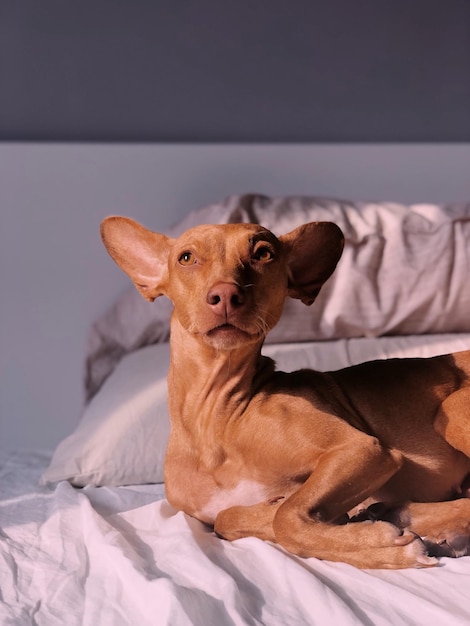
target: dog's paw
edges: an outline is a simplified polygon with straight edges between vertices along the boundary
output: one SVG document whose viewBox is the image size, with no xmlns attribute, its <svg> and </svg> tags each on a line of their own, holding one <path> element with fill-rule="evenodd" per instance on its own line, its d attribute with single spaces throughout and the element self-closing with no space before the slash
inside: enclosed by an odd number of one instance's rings
<svg viewBox="0 0 470 626">
<path fill-rule="evenodd" d="M 463 499 L 452 502 L 453 512 L 458 514 L 454 517 L 448 518 L 441 516 L 427 516 L 424 534 L 423 531 L 423 519 L 419 520 L 418 526 L 421 531 L 420 535 L 429 556 L 434 557 L 450 557 L 454 558 L 462 556 L 470 555 L 470 521 L 468 517 L 467 502 Z M 388 507 L 382 503 L 377 503 L 361 511 L 358 517 L 351 521 L 359 521 L 365 520 L 376 521 L 384 521 L 404 530 L 402 536 L 406 537 L 408 532 L 418 537 L 415 527 L 415 521 L 411 513 L 413 509 L 406 506 L 400 507 Z M 416 507 L 421 505 L 412 505 Z"/>
<path fill-rule="evenodd" d="M 253 536 L 265 540 L 275 541 L 272 525 L 273 518 L 275 511 L 282 502 L 281 497 L 274 502 L 264 502 L 256 505 L 246 506 L 234 506 L 219 512 L 215 520 L 214 529 L 215 533 L 221 538 L 231 541 L 249 536 Z"/>
<path fill-rule="evenodd" d="M 245 535 L 240 530 L 241 517 L 238 513 L 238 509 L 242 507 L 231 507 L 231 508 L 220 511 L 217 516 L 214 525 L 214 531 L 219 538 L 225 539 L 231 541 L 238 539 Z"/>
<path fill-rule="evenodd" d="M 437 558 L 428 555 L 426 545 L 416 534 L 408 531 L 403 532 L 399 529 L 388 523 L 380 521 L 373 523 L 366 522 L 361 529 L 369 528 L 371 542 L 367 548 L 361 540 L 354 554 L 350 552 L 343 556 L 343 560 L 362 569 L 398 569 L 435 567 L 438 563 Z"/>
<path fill-rule="evenodd" d="M 424 568 L 436 566 L 438 562 L 434 555 L 430 555 L 426 545 L 421 538 L 411 531 L 405 530 L 403 531 L 389 523 L 385 522 L 378 522 L 374 523 L 374 528 L 380 528 L 380 532 L 383 543 L 383 547 L 379 548 L 373 557 L 380 562 L 374 567 L 390 569 L 415 568 Z"/>
<path fill-rule="evenodd" d="M 366 568 L 393 569 L 434 567 L 439 561 L 432 555 L 428 554 L 427 547 L 419 536 L 408 530 L 402 530 L 389 522 L 378 521 L 370 524 L 359 525 L 365 530 L 368 526 L 376 547 L 369 550 L 368 559 L 372 564 L 364 564 L 360 566 Z"/>
<path fill-rule="evenodd" d="M 470 555 L 470 537 L 469 533 L 463 533 L 456 531 L 450 531 L 452 532 L 440 533 L 436 538 L 430 537 L 424 537 L 423 540 L 429 555 L 437 557 L 447 557 L 456 558 Z"/>
<path fill-rule="evenodd" d="M 455 558 L 470 555 L 470 509 L 468 499 L 459 499 L 446 504 L 452 509 L 446 517 L 442 516 L 438 519 L 431 519 L 421 534 L 430 554 Z"/>
<path fill-rule="evenodd" d="M 411 567 L 416 568 L 424 568 L 433 567 L 438 564 L 438 560 L 435 555 L 430 554 L 426 545 L 420 538 L 413 533 L 409 533 L 414 536 L 410 541 L 408 537 L 406 539 L 409 543 L 402 544 L 397 541 L 397 545 L 402 548 L 394 561 L 399 563 L 398 567 L 405 568 Z M 403 536 L 407 535 L 406 531 Z"/>
</svg>

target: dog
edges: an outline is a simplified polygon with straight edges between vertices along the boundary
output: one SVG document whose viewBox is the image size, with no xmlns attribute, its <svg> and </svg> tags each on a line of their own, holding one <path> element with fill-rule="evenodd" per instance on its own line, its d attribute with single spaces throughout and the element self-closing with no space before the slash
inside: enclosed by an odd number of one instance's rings
<svg viewBox="0 0 470 626">
<path fill-rule="evenodd" d="M 174 303 L 171 324 L 171 353 L 168 381 L 171 428 L 164 469 L 167 499 L 174 507 L 213 527 L 217 535 L 228 540 L 251 536 L 276 543 L 295 555 L 348 563 L 359 568 L 385 568 L 432 567 L 441 555 L 460 556 L 470 553 L 470 351 L 423 359 L 394 359 L 371 362 L 324 374 L 310 369 L 287 373 L 276 370 L 273 361 L 260 354 L 264 339 L 280 318 L 286 296 L 311 305 L 336 266 L 344 247 L 341 230 L 331 222 L 308 223 L 279 238 L 258 224 L 200 225 L 174 239 L 148 230 L 129 218 L 113 216 L 102 221 L 101 236 L 110 255 L 149 302 L 164 294 Z"/>
</svg>

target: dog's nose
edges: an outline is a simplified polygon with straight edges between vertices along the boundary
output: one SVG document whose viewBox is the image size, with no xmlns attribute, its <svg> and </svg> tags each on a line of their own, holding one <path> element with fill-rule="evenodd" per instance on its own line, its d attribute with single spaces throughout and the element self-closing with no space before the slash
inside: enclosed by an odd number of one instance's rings
<svg viewBox="0 0 470 626">
<path fill-rule="evenodd" d="M 215 313 L 223 315 L 228 315 L 245 304 L 245 295 L 243 290 L 236 284 L 224 282 L 219 282 L 212 286 L 212 288 L 208 291 L 206 299 L 207 303 L 211 306 Z"/>
</svg>

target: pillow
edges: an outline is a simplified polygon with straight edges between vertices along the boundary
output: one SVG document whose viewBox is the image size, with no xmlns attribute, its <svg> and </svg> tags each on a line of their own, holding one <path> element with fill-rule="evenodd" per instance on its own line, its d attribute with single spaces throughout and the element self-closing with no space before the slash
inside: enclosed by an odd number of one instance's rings
<svg viewBox="0 0 470 626">
<path fill-rule="evenodd" d="M 169 360 L 169 344 L 158 344 L 135 351 L 124 357 L 90 403 L 75 431 L 57 447 L 49 467 L 42 476 L 42 484 L 66 480 L 77 486 L 83 486 L 87 484 L 112 486 L 163 482 L 163 462 L 170 429 L 167 407 L 167 392 L 166 377 Z M 426 357 L 451 351 L 470 349 L 470 334 L 462 335 L 436 335 L 432 337 L 389 337 L 377 339 L 360 338 L 314 343 L 272 344 L 264 348 L 262 352 L 276 360 L 279 368 L 288 371 L 308 367 L 322 371 L 335 369 L 377 358 L 417 356 Z"/>
<path fill-rule="evenodd" d="M 120 485 L 163 482 L 163 461 L 170 428 L 167 405 L 167 386 L 166 379 L 169 361 L 169 344 L 161 344 L 141 349 L 123 357 L 112 374 L 106 381 L 87 407 L 75 431 L 58 445 L 48 468 L 41 477 L 43 483 L 67 480 L 78 487 L 86 484 L 115 486 Z"/>
<path fill-rule="evenodd" d="M 336 270 L 323 288 L 313 306 L 307 307 L 298 301 L 287 298 L 282 318 L 266 340 L 273 343 L 333 339 L 344 337 L 374 337 L 382 335 L 398 335 L 470 331 L 470 254 L 470 204 L 450 204 L 442 206 L 427 204 L 404 205 L 395 203 L 369 203 L 305 197 L 286 197 L 272 198 L 258 194 L 231 196 L 224 201 L 192 212 L 168 234 L 176 236 L 191 226 L 201 223 L 253 222 L 262 224 L 279 236 L 306 222 L 326 220 L 339 224 L 345 236 L 345 250 Z M 90 332 L 86 364 L 86 393 L 88 400 L 92 397 L 123 355 L 148 344 L 168 340 L 171 304 L 163 297 L 151 305 L 131 286 L 104 315 L 96 321 Z"/>
</svg>

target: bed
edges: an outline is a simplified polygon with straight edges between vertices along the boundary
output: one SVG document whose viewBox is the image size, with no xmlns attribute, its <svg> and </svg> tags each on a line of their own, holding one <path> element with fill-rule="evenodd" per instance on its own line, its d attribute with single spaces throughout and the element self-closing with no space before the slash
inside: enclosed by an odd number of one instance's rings
<svg viewBox="0 0 470 626">
<path fill-rule="evenodd" d="M 430 570 L 362 571 L 349 565 L 295 557 L 278 546 L 252 538 L 228 542 L 216 537 L 210 528 L 172 508 L 165 499 L 163 463 L 169 428 L 166 399 L 170 305 L 162 298 L 150 306 L 133 288 L 122 283 L 87 323 L 83 386 L 85 404 L 79 421 L 50 441 L 55 445 L 5 447 L 0 454 L 0 623 L 4 625 L 144 624 L 197 625 L 302 625 L 323 624 L 404 625 L 439 623 L 454 626 L 470 623 L 469 585 L 470 557 L 440 560 L 439 566 Z M 197 223 L 260 222 L 279 235 L 306 221 L 329 219 L 338 223 L 347 237 L 343 259 L 311 309 L 291 300 L 263 350 L 284 370 L 310 367 L 326 371 L 376 358 L 427 356 L 470 349 L 470 193 L 468 160 L 459 184 L 436 193 L 430 170 L 422 171 L 424 190 L 398 190 L 395 196 L 366 197 L 367 186 L 349 191 L 338 182 L 339 195 L 307 193 L 300 183 L 298 194 L 280 180 L 272 193 L 247 187 L 217 197 L 194 211 L 182 212 L 171 226 L 168 214 L 157 226 L 174 235 Z M 351 159 L 345 168 L 331 166 L 330 181 L 355 169 L 358 178 L 364 170 Z M 274 147 L 257 157 L 264 167 Z M 326 147 L 317 159 L 331 158 Z M 414 174 L 404 172 L 403 180 L 411 180 Z M 70 193 L 70 181 L 62 192 Z"/>
</svg>

